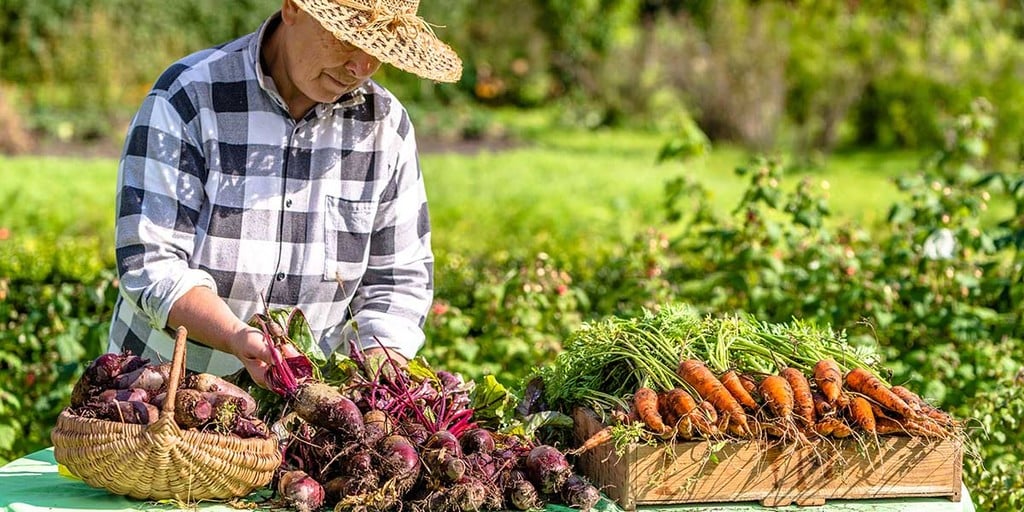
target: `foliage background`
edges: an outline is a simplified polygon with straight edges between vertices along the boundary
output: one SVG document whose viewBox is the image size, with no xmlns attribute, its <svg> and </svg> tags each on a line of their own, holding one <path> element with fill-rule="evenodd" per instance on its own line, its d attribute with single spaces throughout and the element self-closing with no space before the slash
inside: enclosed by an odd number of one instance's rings
<svg viewBox="0 0 1024 512">
<path fill-rule="evenodd" d="M 566 336 L 585 321 L 686 300 L 710 314 L 746 311 L 773 322 L 799 317 L 844 331 L 853 341 L 880 345 L 892 378 L 969 420 L 975 457 L 968 457 L 965 477 L 980 510 L 1019 510 L 1024 501 L 1022 461 L 1024 298 L 1024 181 L 1021 170 L 1024 45 L 1020 2 L 933 0 L 876 1 L 451 0 L 423 3 L 422 11 L 466 61 L 466 74 L 457 85 L 434 85 L 385 69 L 379 77 L 407 103 L 424 139 L 512 143 L 514 149 L 500 153 L 426 155 L 424 161 L 436 227 L 437 299 L 428 322 L 428 360 L 474 378 L 492 372 L 510 384 L 553 356 Z M 102 352 L 116 287 L 112 247 L 114 159 L 0 158 L 0 369 L 0 462 L 40 448 L 83 365 Z M 277 7 L 277 1 L 6 0 L 0 4 L 0 150 L 17 153 L 118 144 L 132 111 L 162 68 L 185 53 L 249 32 Z M 931 249 L 948 232 L 957 244 L 942 256 Z"/>
</svg>

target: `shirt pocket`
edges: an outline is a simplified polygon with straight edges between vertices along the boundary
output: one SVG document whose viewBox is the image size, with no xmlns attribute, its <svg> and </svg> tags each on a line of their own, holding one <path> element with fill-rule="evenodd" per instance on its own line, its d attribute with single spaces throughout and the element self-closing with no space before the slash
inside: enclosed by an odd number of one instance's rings
<svg viewBox="0 0 1024 512">
<path fill-rule="evenodd" d="M 325 216 L 325 258 L 324 279 L 358 284 L 367 266 L 370 239 L 378 204 L 371 201 L 355 201 L 337 197 L 327 196 Z"/>
</svg>

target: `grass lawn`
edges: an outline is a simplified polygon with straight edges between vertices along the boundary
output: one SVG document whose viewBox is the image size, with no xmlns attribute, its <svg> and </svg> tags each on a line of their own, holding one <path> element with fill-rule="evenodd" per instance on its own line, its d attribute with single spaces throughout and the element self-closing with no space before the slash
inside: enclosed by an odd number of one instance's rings
<svg viewBox="0 0 1024 512">
<path fill-rule="evenodd" d="M 732 171 L 749 157 L 741 151 L 718 147 L 707 157 L 686 162 L 654 163 L 666 135 L 618 130 L 592 132 L 545 131 L 531 136 L 530 142 L 511 150 L 470 154 L 441 153 L 424 155 L 422 161 L 430 197 L 436 246 L 459 252 L 485 249 L 499 237 L 543 247 L 582 242 L 591 237 L 613 233 L 628 234 L 659 219 L 664 182 L 684 173 L 695 177 L 712 192 L 716 205 L 724 212 L 734 206 L 746 183 Z M 6 206 L 0 209 L 0 228 L 6 228 L 12 237 L 22 233 L 34 234 L 95 235 L 111 241 L 116 180 L 116 160 L 38 157 L 0 158 L 0 198 Z M 835 217 L 868 224 L 881 218 L 897 193 L 888 178 L 916 168 L 917 160 L 914 155 L 861 152 L 833 156 L 819 169 L 802 175 L 828 183 Z"/>
</svg>

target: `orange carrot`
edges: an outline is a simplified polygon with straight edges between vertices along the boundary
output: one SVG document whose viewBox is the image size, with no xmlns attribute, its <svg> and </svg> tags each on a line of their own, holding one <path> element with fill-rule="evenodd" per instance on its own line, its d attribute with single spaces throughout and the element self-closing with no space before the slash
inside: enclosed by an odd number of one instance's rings
<svg viewBox="0 0 1024 512">
<path fill-rule="evenodd" d="M 729 370 L 723 374 L 719 379 L 734 398 L 744 407 L 751 411 L 756 411 L 758 407 L 756 402 L 744 386 L 738 374 L 733 370 Z"/>
<path fill-rule="evenodd" d="M 942 425 L 947 426 L 952 426 L 957 424 L 956 420 L 946 412 L 939 409 L 930 404 L 917 394 L 902 386 L 892 386 L 891 391 L 898 396 L 906 401 L 909 406 L 921 415 Z"/>
<path fill-rule="evenodd" d="M 672 431 L 664 424 L 663 419 L 658 411 L 658 394 L 650 388 L 642 387 L 634 394 L 634 405 L 638 418 L 649 428 L 657 434 L 662 435 Z"/>
<path fill-rule="evenodd" d="M 786 421 L 792 421 L 794 402 L 793 392 L 787 380 L 781 376 L 773 375 L 769 375 L 762 380 L 759 386 L 759 390 L 761 393 L 774 416 L 782 419 Z"/>
<path fill-rule="evenodd" d="M 606 426 L 592 435 L 579 447 L 570 451 L 571 454 L 578 455 L 598 447 L 611 441 L 612 437 L 611 433 L 612 427 L 610 426 Z"/>
<path fill-rule="evenodd" d="M 827 435 L 836 438 L 845 438 L 850 436 L 853 432 L 850 426 L 839 418 L 834 416 L 819 421 L 816 425 L 816 431 L 821 435 Z"/>
<path fill-rule="evenodd" d="M 906 418 L 915 418 L 919 416 L 909 407 L 905 401 L 895 394 L 879 379 L 862 368 L 856 368 L 848 373 L 846 377 L 846 386 L 852 390 L 867 396 L 884 408 L 893 411 Z"/>
<path fill-rule="evenodd" d="M 842 388 L 842 373 L 837 363 L 831 359 L 824 359 L 817 362 L 813 370 L 814 379 L 818 387 L 828 402 L 834 403 L 839 399 Z"/>
<path fill-rule="evenodd" d="M 920 397 L 908 389 L 902 386 L 892 386 L 890 389 L 894 394 L 904 400 L 910 408 L 919 414 L 922 413 L 921 401 Z"/>
<path fill-rule="evenodd" d="M 738 423 L 743 431 L 749 432 L 750 430 L 746 420 L 746 416 L 741 406 L 720 381 L 700 360 L 690 359 L 681 362 L 676 373 L 688 384 L 695 389 L 700 396 L 706 400 L 710 401 L 719 414 L 727 417 L 726 421 Z"/>
<path fill-rule="evenodd" d="M 694 426 L 697 426 L 699 431 L 706 435 L 712 434 L 710 428 L 711 424 L 701 420 L 701 418 L 694 416 L 699 416 L 698 405 L 691 395 L 684 390 L 678 388 L 674 388 L 666 393 L 666 408 L 670 411 L 670 415 L 678 419 L 675 425 L 678 434 L 685 439 L 689 439 L 693 437 Z"/>
<path fill-rule="evenodd" d="M 870 402 L 862 396 L 853 396 L 850 401 L 850 405 L 848 410 L 851 418 L 856 425 L 867 431 L 872 433 L 876 431 L 876 424 L 875 417 L 872 410 Z"/>
<path fill-rule="evenodd" d="M 798 370 L 794 368 L 785 368 L 780 371 L 779 375 L 786 379 L 793 393 L 794 406 L 793 409 L 794 415 L 800 420 L 801 426 L 810 428 L 815 422 L 815 417 L 814 404 L 809 383 L 806 377 Z"/>
<path fill-rule="evenodd" d="M 812 397 L 816 416 L 820 420 L 835 414 L 835 407 L 826 398 L 824 394 L 816 390 L 812 392 Z"/>
</svg>

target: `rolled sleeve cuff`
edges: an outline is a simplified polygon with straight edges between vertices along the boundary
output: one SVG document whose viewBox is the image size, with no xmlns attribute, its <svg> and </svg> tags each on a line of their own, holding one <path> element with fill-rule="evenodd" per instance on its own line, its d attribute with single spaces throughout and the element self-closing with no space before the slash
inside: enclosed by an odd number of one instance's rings
<svg viewBox="0 0 1024 512">
<path fill-rule="evenodd" d="M 355 316 L 355 322 L 349 322 L 342 331 L 342 340 L 356 340 L 355 345 L 363 351 L 383 347 L 393 350 L 409 360 L 414 359 L 425 342 L 425 335 L 419 324 L 408 319 L 375 311 L 362 311 Z"/>
<path fill-rule="evenodd" d="M 179 276 L 177 280 L 171 282 L 166 286 L 156 286 L 143 302 L 146 314 L 151 320 L 151 326 L 156 329 L 164 329 L 167 324 L 169 314 L 172 307 L 182 296 L 195 287 L 207 287 L 216 293 L 217 289 L 216 283 L 210 274 L 204 271 L 196 269 L 188 269 Z"/>
</svg>

